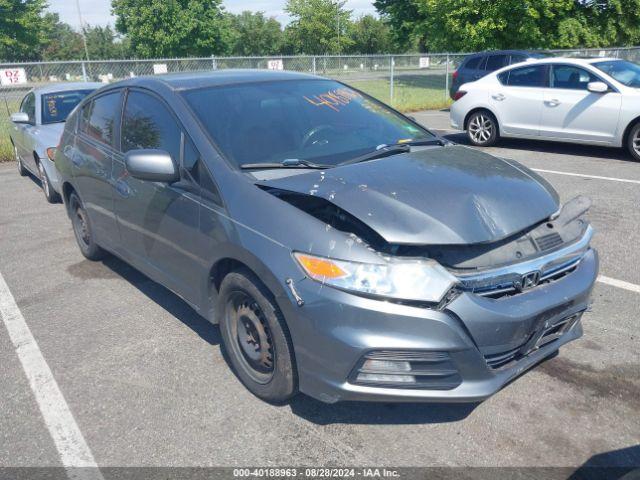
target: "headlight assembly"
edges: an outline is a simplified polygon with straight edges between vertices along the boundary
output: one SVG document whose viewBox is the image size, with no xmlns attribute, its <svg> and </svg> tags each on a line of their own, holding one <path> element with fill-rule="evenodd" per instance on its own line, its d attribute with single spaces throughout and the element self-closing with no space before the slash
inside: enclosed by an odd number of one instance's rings
<svg viewBox="0 0 640 480">
<path fill-rule="evenodd" d="M 294 257 L 307 275 L 314 280 L 343 290 L 396 299 L 439 303 L 445 295 L 456 284 L 457 279 L 443 267 L 433 260 L 412 260 L 392 261 L 388 263 L 372 264 L 333 259 L 295 252 Z"/>
</svg>

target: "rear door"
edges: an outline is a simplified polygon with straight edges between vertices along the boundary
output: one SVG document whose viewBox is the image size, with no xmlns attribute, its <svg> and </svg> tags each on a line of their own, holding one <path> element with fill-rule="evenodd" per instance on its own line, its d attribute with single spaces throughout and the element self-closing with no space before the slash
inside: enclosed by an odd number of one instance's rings
<svg viewBox="0 0 640 480">
<path fill-rule="evenodd" d="M 544 87 L 546 86 L 548 66 L 539 64 L 514 68 L 498 74 L 498 81 L 493 84 L 489 91 L 489 101 L 492 108 L 498 117 L 501 133 L 506 135 L 535 136 L 539 135 L 539 126 L 541 118 L 544 93 Z"/>
<path fill-rule="evenodd" d="M 111 250 L 117 246 L 119 240 L 114 212 L 113 193 L 112 164 L 122 105 L 122 90 L 113 90 L 94 98 L 91 102 L 85 104 L 80 114 L 76 146 L 71 155 L 72 173 L 81 199 L 89 216 L 97 239 L 101 246 Z"/>
<path fill-rule="evenodd" d="M 554 64 L 551 67 L 549 88 L 545 90 L 540 131 L 540 135 L 546 138 L 575 141 L 601 142 L 606 144 L 611 143 L 615 140 L 621 106 L 621 94 L 610 85 L 610 92 L 602 93 L 593 93 L 588 91 L 587 86 L 589 82 L 602 81 L 597 75 L 576 65 Z"/>
<path fill-rule="evenodd" d="M 33 150 L 30 146 L 31 142 L 30 137 L 33 133 L 36 121 L 36 111 L 35 106 L 36 100 L 34 92 L 31 92 L 24 97 L 20 107 L 20 112 L 25 113 L 29 116 L 29 123 L 13 124 L 14 132 L 14 141 L 19 154 L 22 159 L 24 164 L 33 172 L 38 172 L 37 168 L 35 164 L 35 159 L 33 155 Z"/>
<path fill-rule="evenodd" d="M 130 89 L 127 95 L 122 121 L 121 148 L 114 164 L 115 190 L 115 204 L 121 241 L 122 254 L 147 274 L 181 296 L 194 306 L 200 303 L 199 288 L 203 270 L 203 243 L 200 236 L 199 214 L 200 206 L 200 188 L 183 174 L 181 180 L 172 184 L 140 180 L 129 175 L 125 167 L 124 156 L 128 151 L 136 149 L 160 149 L 169 153 L 179 169 L 186 141 L 194 165 L 198 156 L 171 109 L 157 96 L 144 90 Z"/>
</svg>

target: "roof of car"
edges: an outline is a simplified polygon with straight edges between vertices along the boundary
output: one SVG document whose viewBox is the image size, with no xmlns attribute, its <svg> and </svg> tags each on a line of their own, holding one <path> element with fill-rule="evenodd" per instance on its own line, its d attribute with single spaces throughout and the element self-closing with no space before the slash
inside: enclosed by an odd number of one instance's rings
<svg viewBox="0 0 640 480">
<path fill-rule="evenodd" d="M 196 88 L 259 82 L 268 81 L 278 81 L 302 79 L 319 79 L 320 77 L 308 74 L 288 71 L 241 69 L 231 69 L 227 70 L 220 70 L 200 72 L 187 72 L 148 76 L 137 77 L 124 80 L 118 83 L 119 86 L 129 85 L 146 86 L 152 86 L 153 84 L 162 83 L 176 90 L 184 90 Z"/>
<path fill-rule="evenodd" d="M 603 61 L 611 61 L 620 60 L 620 59 L 604 57 L 591 57 L 587 58 L 581 57 L 550 57 L 546 58 L 529 60 L 527 63 L 530 65 L 533 65 L 541 63 L 560 63 L 582 65 L 588 65 L 596 62 Z"/>
<path fill-rule="evenodd" d="M 96 82 L 61 82 L 59 83 L 55 83 L 49 84 L 39 87 L 33 89 L 34 93 L 42 95 L 50 93 L 74 90 L 95 89 L 102 88 L 105 84 Z"/>
<path fill-rule="evenodd" d="M 532 51 L 528 50 L 487 50 L 489 51 L 478 52 L 467 55 L 470 57 L 479 56 L 507 54 L 511 54 L 515 53 L 520 54 L 531 55 L 540 54 L 541 52 Z"/>
</svg>

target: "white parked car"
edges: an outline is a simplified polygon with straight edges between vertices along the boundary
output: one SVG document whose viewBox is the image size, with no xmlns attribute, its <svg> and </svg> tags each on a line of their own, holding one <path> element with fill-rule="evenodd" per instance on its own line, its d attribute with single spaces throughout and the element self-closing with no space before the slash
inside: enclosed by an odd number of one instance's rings
<svg viewBox="0 0 640 480">
<path fill-rule="evenodd" d="M 81 82 L 83 83 L 74 83 L 53 84 L 31 90 L 22 100 L 19 111 L 11 115 L 12 127 L 10 131 L 10 138 L 13 146 L 19 173 L 25 175 L 30 172 L 40 179 L 46 199 L 51 203 L 60 201 L 60 189 L 57 172 L 54 163 L 54 151 L 59 142 L 67 116 L 84 97 L 104 85 L 100 83 Z"/>
<path fill-rule="evenodd" d="M 554 58 L 526 62 L 504 68 L 475 81 L 461 85 L 450 111 L 451 125 L 455 128 L 466 130 L 471 144 L 479 146 L 491 146 L 501 137 L 510 137 L 549 140 L 627 148 L 635 160 L 640 161 L 640 65 L 619 59 L 597 58 L 586 59 L 566 58 Z"/>
</svg>

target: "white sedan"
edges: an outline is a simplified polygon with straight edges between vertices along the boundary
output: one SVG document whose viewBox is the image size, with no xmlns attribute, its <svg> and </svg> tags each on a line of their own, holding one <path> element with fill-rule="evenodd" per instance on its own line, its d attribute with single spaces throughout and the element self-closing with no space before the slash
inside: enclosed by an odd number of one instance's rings
<svg viewBox="0 0 640 480">
<path fill-rule="evenodd" d="M 451 126 L 467 131 L 470 142 L 478 146 L 491 146 L 501 137 L 526 138 L 619 147 L 626 147 L 635 160 L 640 161 L 640 65 L 625 60 L 601 58 L 582 59 L 566 58 L 555 58 L 532 61 L 510 66 L 497 71 L 477 81 L 463 84 L 455 96 L 450 112 Z"/>
</svg>

